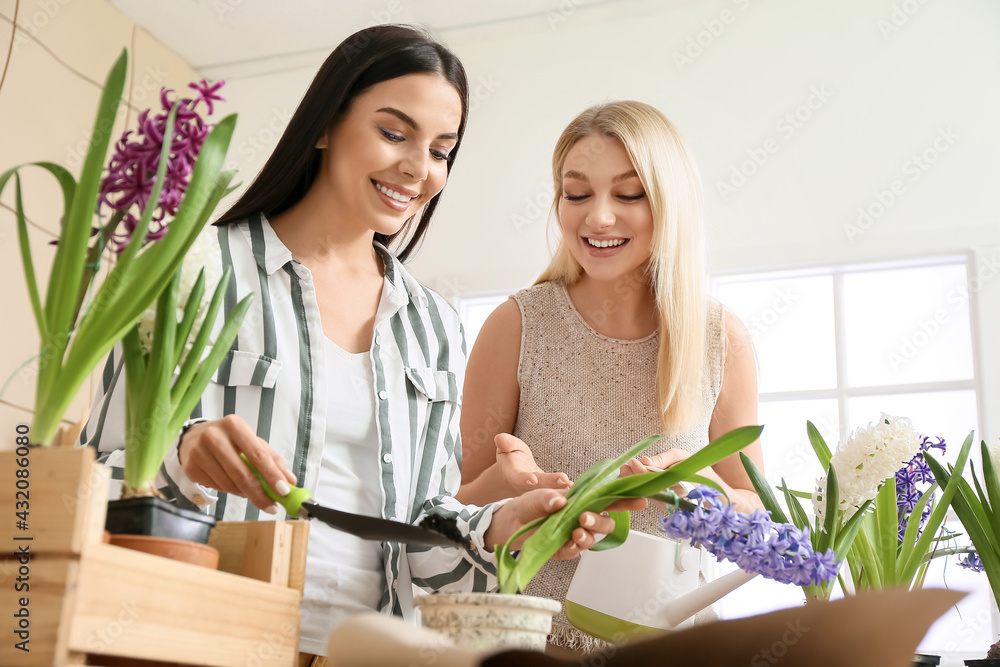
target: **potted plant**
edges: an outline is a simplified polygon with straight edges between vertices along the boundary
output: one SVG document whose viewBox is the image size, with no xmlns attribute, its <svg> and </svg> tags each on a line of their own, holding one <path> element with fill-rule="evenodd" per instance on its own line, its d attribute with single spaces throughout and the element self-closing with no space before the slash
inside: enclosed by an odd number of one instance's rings
<svg viewBox="0 0 1000 667">
<path fill-rule="evenodd" d="M 845 593 L 893 588 L 920 589 L 931 557 L 950 555 L 952 550 L 938 550 L 949 505 L 958 488 L 955 481 L 940 488 L 925 460 L 928 449 L 945 449 L 945 443 L 940 438 L 936 441 L 917 432 L 909 419 L 882 414 L 879 420 L 857 430 L 832 453 L 813 424 L 807 421 L 808 437 L 820 463 L 827 472 L 811 495 L 790 490 L 783 481 L 781 488 L 791 519 L 799 527 L 810 526 L 810 520 L 798 498 L 804 496 L 811 499 L 815 513 L 812 536 L 816 548 L 832 545 L 848 565 L 846 580 L 837 573 Z M 766 507 L 782 518 L 783 511 L 767 483 L 751 460 L 743 456 L 743 463 Z M 803 586 L 807 601 L 829 598 L 833 585 L 832 579 L 828 584 Z M 939 656 L 916 655 L 913 664 L 938 664 Z M 959 454 L 959 461 L 962 466 L 969 454 L 973 437 L 971 433 Z"/>
<path fill-rule="evenodd" d="M 221 264 L 214 232 L 202 232 L 167 289 L 162 292 L 154 309 L 149 309 L 122 340 L 125 376 L 125 464 L 121 498 L 109 503 L 106 526 L 112 543 L 214 567 L 219 553 L 206 545 L 215 518 L 168 503 L 154 483 L 169 449 L 234 340 L 253 295 L 248 295 L 233 308 L 211 347 L 208 341 L 232 272 L 228 266 L 220 279 L 217 274 Z M 215 284 L 210 303 L 204 301 L 207 281 Z"/>
<path fill-rule="evenodd" d="M 927 567 L 931 558 L 948 554 L 938 549 L 949 505 L 958 485 L 953 483 L 942 488 L 934 480 L 923 457 L 930 448 L 946 449 L 942 439 L 936 442 L 913 431 L 908 422 L 883 415 L 878 424 L 888 426 L 893 422 L 903 422 L 890 437 L 906 442 L 907 452 L 914 442 L 918 442 L 918 450 L 904 465 L 885 478 L 878 487 L 874 501 L 874 511 L 864 513 L 862 528 L 847 555 L 852 590 L 879 590 L 887 588 L 918 588 L 922 586 Z M 968 457 L 973 437 L 971 433 L 959 453 L 959 462 L 963 464 Z M 872 438 L 871 434 L 859 430 L 854 440 L 880 440 L 884 433 Z M 834 461 L 833 466 L 841 469 L 848 468 L 851 463 Z M 919 491 L 918 482 L 931 483 L 924 491 Z M 863 469 L 857 471 L 857 477 L 864 473 Z M 835 458 L 843 451 L 839 448 Z M 849 440 L 848 448 L 855 442 Z"/>
<path fill-rule="evenodd" d="M 212 555 L 205 544 L 214 519 L 181 509 L 158 499 L 153 482 L 169 448 L 234 339 L 249 303 L 246 299 L 234 308 L 208 353 L 209 339 L 229 276 L 213 276 L 211 305 L 202 302 L 206 291 L 205 254 L 196 244 L 211 248 L 212 238 L 200 234 L 234 175 L 220 170 L 236 119 L 232 115 L 213 127 L 202 119 L 197 108 L 204 103 L 210 114 L 222 83 L 194 83 L 195 97 L 170 100 L 169 90 L 161 90 L 161 112 L 143 111 L 138 117 L 138 130 L 125 132 L 117 144 L 102 178 L 101 165 L 125 79 L 127 57 L 123 52 L 106 79 L 93 141 L 78 183 L 62 168 L 50 163 L 38 163 L 56 177 L 64 193 L 65 212 L 45 305 L 39 297 L 27 239 L 18 166 L 0 175 L 0 190 L 11 177 L 15 181 L 17 215 L 25 275 L 42 343 L 35 418 L 30 433 L 35 444 L 50 445 L 63 412 L 95 365 L 121 340 L 125 364 L 126 404 L 126 460 L 122 499 L 109 505 L 107 528 L 113 533 L 161 536 L 169 525 L 173 533 L 202 542 L 202 546 L 170 546 L 174 553 Z M 107 248 L 117 251 L 115 265 L 95 293 L 93 284 Z M 127 538 L 146 550 L 149 537 Z M 94 213 L 104 212 L 105 221 L 93 228 Z M 207 263 L 214 271 L 221 263 L 217 256 Z"/>
<path fill-rule="evenodd" d="M 600 512 L 619 499 L 656 497 L 663 491 L 684 481 L 694 481 L 714 487 L 714 483 L 696 473 L 738 451 L 758 438 L 763 427 L 755 426 L 740 428 L 722 436 L 685 460 L 662 472 L 652 472 L 619 478 L 619 468 L 661 438 L 659 434 L 645 438 L 615 459 L 605 459 L 596 463 L 575 481 L 567 493 L 567 505 L 551 515 L 527 524 L 514 534 L 507 543 L 496 547 L 499 591 L 495 593 L 459 593 L 422 596 L 415 599 L 423 626 L 444 632 L 460 646 L 476 649 L 514 647 L 544 650 L 552 617 L 559 609 L 559 603 L 548 598 L 520 595 L 531 579 L 571 536 L 583 511 Z M 629 512 L 610 512 L 615 521 L 615 529 L 591 549 L 599 551 L 621 546 L 629 535 Z"/>
<path fill-rule="evenodd" d="M 962 477 L 965 461 L 961 457 L 954 466 L 946 467 L 930 455 L 926 455 L 928 464 L 938 481 L 948 485 L 957 484 L 957 490 L 951 504 L 958 518 L 967 532 L 975 552 L 969 555 L 962 564 L 980 572 L 985 571 L 995 603 L 1000 597 L 1000 471 L 1000 447 L 996 447 L 991 451 L 983 440 L 981 444 L 982 470 L 979 475 L 973 464 L 972 485 Z M 965 661 L 970 667 L 983 667 L 1000 665 L 1000 639 L 991 646 L 985 658 Z"/>
<path fill-rule="evenodd" d="M 91 371 L 136 324 L 144 312 L 176 278 L 178 268 L 228 187 L 233 174 L 221 170 L 236 118 L 226 117 L 214 127 L 196 126 L 200 150 L 195 162 L 177 158 L 182 143 L 168 153 L 176 171 L 163 174 L 162 197 L 145 200 L 130 221 L 125 210 L 109 209 L 101 194 L 111 192 L 102 180 L 102 168 L 127 74 L 127 57 L 123 51 L 106 77 L 88 152 L 78 179 L 59 165 L 48 162 L 20 165 L 0 174 L 0 191 L 10 183 L 15 189 L 14 208 L 28 294 L 40 338 L 38 387 L 34 423 L 18 425 L 14 451 L 0 453 L 0 474 L 18 482 L 0 496 L 0 509 L 16 516 L 16 533 L 0 563 L 6 573 L 25 567 L 33 585 L 30 590 L 0 589 L 0 607 L 19 610 L 31 627 L 0 647 L 0 664 L 35 665 L 87 664 L 89 654 L 138 660 L 190 664 L 229 664 L 235 655 L 264 656 L 274 664 L 292 664 L 298 655 L 299 608 L 308 526 L 297 522 L 258 522 L 232 525 L 216 544 L 223 553 L 222 573 L 102 543 L 111 469 L 96 463 L 93 447 L 73 447 L 77 434 L 58 429 L 62 416 Z M 62 190 L 63 220 L 45 295 L 40 293 L 28 237 L 20 180 L 21 169 L 39 167 L 54 177 Z M 112 244 L 125 248 L 102 285 L 94 281 L 103 251 Z M 204 617 L 226 617 L 232 622 L 206 630 L 198 619 L 178 612 L 196 599 Z M 147 172 L 133 172 L 136 195 L 151 193 Z M 160 121 L 144 113 L 139 123 L 150 128 Z M 211 97 L 217 87 L 202 83 L 203 97 Z M 169 192 L 174 195 L 167 208 L 155 210 Z M 260 627 L 266 631 L 248 634 L 247 627 Z M 173 119 L 183 119 L 184 111 L 178 108 Z M 187 185 L 175 188 L 182 173 Z M 147 163 L 163 151 L 157 146 Z"/>
<path fill-rule="evenodd" d="M 215 519 L 168 503 L 156 487 L 156 479 L 168 451 L 235 338 L 252 296 L 235 305 L 211 346 L 209 341 L 231 274 L 229 266 L 221 276 L 221 257 L 214 233 L 200 230 L 198 235 L 166 289 L 122 339 L 121 355 L 125 373 L 125 462 L 121 498 L 109 504 L 107 524 L 113 543 L 213 565 L 219 554 L 205 544 Z M 125 229 L 118 234 L 110 222 L 91 249 L 96 252 L 106 240 L 120 253 L 118 263 L 130 261 L 139 247 L 158 244 L 174 223 L 191 177 L 191 165 L 197 164 L 204 142 L 212 127 L 198 112 L 203 104 L 210 116 L 223 81 L 212 84 L 204 81 L 189 85 L 197 93 L 191 98 L 170 99 L 168 90 L 161 91 L 159 112 L 143 111 L 136 133 L 126 132 L 116 146 L 100 188 L 101 204 L 113 211 L 112 220 L 121 219 Z"/>
<path fill-rule="evenodd" d="M 849 593 L 856 590 L 919 586 L 922 582 L 928 556 L 936 542 L 935 535 L 945 519 L 949 502 L 957 489 L 955 485 L 947 486 L 931 508 L 938 485 L 932 484 L 900 518 L 897 495 L 897 475 L 909 469 L 931 443 L 913 429 L 910 420 L 882 414 L 878 421 L 858 429 L 832 453 L 815 426 L 807 421 L 808 438 L 826 475 L 812 494 L 790 490 L 784 482 L 779 487 L 788 509 L 787 515 L 770 486 L 750 459 L 742 456 L 743 463 L 762 502 L 778 521 L 790 521 L 800 529 L 811 527 L 810 537 L 817 552 L 831 548 L 849 564 L 851 586 L 841 586 Z M 808 585 L 803 587 L 807 600 L 829 599 L 833 582 L 825 585 Z M 799 497 L 811 498 L 816 518 L 810 519 Z M 970 439 L 960 454 L 960 460 L 968 455 Z"/>
<path fill-rule="evenodd" d="M 0 193 L 13 178 L 19 243 L 28 291 L 40 340 L 35 412 L 27 438 L 35 445 L 50 446 L 55 442 L 61 419 L 87 377 L 170 282 L 184 257 L 228 187 L 234 173 L 222 171 L 223 160 L 236 122 L 235 114 L 227 117 L 199 136 L 200 151 L 196 163 L 184 165 L 187 178 L 184 188 L 167 188 L 175 196 L 173 220 L 155 233 L 162 238 L 142 249 L 159 199 L 150 199 L 131 232 L 131 240 L 104 282 L 95 289 L 94 280 L 104 248 L 127 213 L 118 209 L 106 223 L 96 228 L 92 224 L 103 200 L 102 167 L 127 74 L 127 55 L 124 50 L 105 79 L 91 142 L 78 180 L 64 168 L 48 161 L 18 165 L 0 174 Z M 62 226 L 44 300 L 39 293 L 22 201 L 20 171 L 31 165 L 48 171 L 59 184 L 64 202 Z M 145 155 L 147 163 L 153 164 L 153 156 Z"/>
</svg>

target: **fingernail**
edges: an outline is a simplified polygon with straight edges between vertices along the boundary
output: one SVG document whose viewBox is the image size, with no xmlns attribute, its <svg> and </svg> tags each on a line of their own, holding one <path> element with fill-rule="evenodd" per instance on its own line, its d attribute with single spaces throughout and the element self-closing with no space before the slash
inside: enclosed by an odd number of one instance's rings
<svg viewBox="0 0 1000 667">
<path fill-rule="evenodd" d="M 278 511 L 278 506 L 279 505 L 275 504 L 264 509 L 263 511 L 267 513 L 272 515 L 276 515 Z"/>
<path fill-rule="evenodd" d="M 586 529 L 594 525 L 596 521 L 593 515 L 588 513 L 583 516 L 581 523 Z"/>
<path fill-rule="evenodd" d="M 560 500 L 561 496 L 554 496 L 548 500 L 547 505 L 546 505 L 548 509 L 555 509 Z"/>
<path fill-rule="evenodd" d="M 529 478 L 525 480 L 526 485 L 529 486 L 533 486 L 537 484 L 537 481 L 533 480 Z"/>
<path fill-rule="evenodd" d="M 289 494 L 291 489 L 288 483 L 284 480 L 279 480 L 274 486 L 275 492 L 280 496 L 285 496 Z"/>
</svg>

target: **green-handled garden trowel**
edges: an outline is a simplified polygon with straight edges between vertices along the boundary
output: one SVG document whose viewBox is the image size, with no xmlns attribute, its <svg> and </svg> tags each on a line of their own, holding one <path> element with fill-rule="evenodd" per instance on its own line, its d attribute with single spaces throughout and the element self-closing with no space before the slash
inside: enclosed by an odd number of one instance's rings
<svg viewBox="0 0 1000 667">
<path fill-rule="evenodd" d="M 311 500 L 312 494 L 307 490 L 293 485 L 286 497 L 276 494 L 257 469 L 240 453 L 241 457 L 258 479 L 267 496 L 279 504 L 290 516 L 304 519 L 315 518 L 338 530 L 369 540 L 420 544 L 434 546 L 456 546 L 471 547 L 471 543 L 461 535 L 454 522 L 438 515 L 428 515 L 419 526 L 381 518 L 350 513 L 325 507 Z"/>
</svg>

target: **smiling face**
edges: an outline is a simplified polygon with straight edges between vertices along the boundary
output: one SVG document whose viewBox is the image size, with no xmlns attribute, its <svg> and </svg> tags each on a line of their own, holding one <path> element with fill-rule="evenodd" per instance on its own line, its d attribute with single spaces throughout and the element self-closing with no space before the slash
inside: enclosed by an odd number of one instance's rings
<svg viewBox="0 0 1000 667">
<path fill-rule="evenodd" d="M 641 278 L 651 253 L 654 225 L 651 207 L 640 179 L 625 149 L 619 141 L 607 136 L 591 134 L 579 140 L 568 152 L 561 171 L 562 189 L 558 212 L 565 246 L 589 278 L 602 281 L 616 281 L 635 274 Z"/>
<path fill-rule="evenodd" d="M 339 122 L 317 145 L 324 151 L 321 172 L 314 183 L 333 204 L 339 224 L 387 235 L 395 233 L 444 187 L 447 177 L 448 155 L 457 143 L 462 114 L 462 103 L 458 91 L 444 79 L 434 74 L 411 74 L 379 83 L 355 97 Z"/>
</svg>

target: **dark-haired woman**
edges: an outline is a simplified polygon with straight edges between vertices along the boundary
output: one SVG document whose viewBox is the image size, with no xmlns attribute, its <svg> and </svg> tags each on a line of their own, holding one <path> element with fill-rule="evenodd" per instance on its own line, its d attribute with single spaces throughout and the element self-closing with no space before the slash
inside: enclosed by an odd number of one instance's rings
<svg viewBox="0 0 1000 667">
<path fill-rule="evenodd" d="M 206 511 L 224 520 L 254 520 L 276 510 L 238 456 L 244 452 L 279 493 L 296 480 L 323 503 L 347 511 L 413 523 L 430 511 L 455 518 L 477 548 L 471 550 L 415 547 L 362 541 L 313 522 L 309 546 L 301 650 L 322 656 L 330 629 L 350 613 L 372 609 L 408 616 L 412 608 L 412 585 L 431 590 L 487 590 L 494 585 L 494 548 L 527 521 L 549 513 L 566 503 L 559 491 L 547 489 L 483 508 L 462 505 L 453 498 L 460 485 L 459 411 L 466 353 L 457 314 L 441 297 L 418 284 L 401 264 L 423 237 L 467 127 L 468 92 L 465 71 L 456 56 L 421 32 L 404 26 L 380 26 L 352 35 L 331 54 L 311 85 L 269 161 L 243 196 L 216 224 L 223 262 L 234 269 L 226 310 L 248 293 L 256 294 L 237 341 L 202 400 L 197 413 L 163 466 L 163 490 L 181 505 Z M 108 409 L 115 400 L 100 401 L 82 440 L 98 448 L 108 465 L 121 465 L 121 419 Z M 587 513 L 559 557 L 572 558 L 613 526 L 608 518 Z M 114 396 L 122 389 L 108 382 L 104 393 Z M 113 379 L 115 360 L 110 359 L 106 378 Z"/>
</svg>

